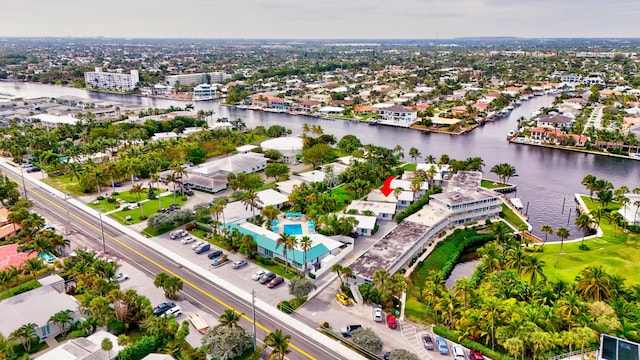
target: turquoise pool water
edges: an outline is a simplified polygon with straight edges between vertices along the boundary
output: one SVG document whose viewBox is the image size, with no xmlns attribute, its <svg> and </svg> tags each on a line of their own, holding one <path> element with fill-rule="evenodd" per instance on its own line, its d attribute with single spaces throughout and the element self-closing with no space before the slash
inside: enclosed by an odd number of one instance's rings
<svg viewBox="0 0 640 360">
<path fill-rule="evenodd" d="M 286 235 L 301 235 L 303 234 L 302 229 L 302 225 L 300 224 L 284 224 L 284 228 L 283 230 Z"/>
<path fill-rule="evenodd" d="M 54 256 L 50 254 L 45 252 L 41 252 L 38 256 L 46 263 L 52 263 L 55 259 L 55 257 Z"/>
</svg>

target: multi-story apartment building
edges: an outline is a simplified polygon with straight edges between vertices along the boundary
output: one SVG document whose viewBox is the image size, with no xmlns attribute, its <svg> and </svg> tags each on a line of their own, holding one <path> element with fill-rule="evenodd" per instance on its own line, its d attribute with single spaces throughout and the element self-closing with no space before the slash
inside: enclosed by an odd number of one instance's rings
<svg viewBox="0 0 640 360">
<path fill-rule="evenodd" d="M 216 89 L 210 85 L 208 84 L 200 84 L 195 87 L 193 93 L 195 102 L 196 101 L 211 100 L 216 98 Z"/>
<path fill-rule="evenodd" d="M 199 73 L 185 74 L 169 75 L 165 77 L 165 81 L 168 85 L 175 86 L 176 84 L 183 85 L 212 84 L 210 83 L 221 83 L 228 79 L 229 75 L 223 72 L 213 72 L 209 73 Z"/>
<path fill-rule="evenodd" d="M 130 91 L 135 88 L 139 81 L 139 74 L 138 70 L 131 70 L 129 74 L 114 72 L 103 72 L 101 68 L 95 68 L 95 72 L 88 72 L 84 73 L 86 86 L 92 88 L 98 88 L 121 91 Z"/>
</svg>

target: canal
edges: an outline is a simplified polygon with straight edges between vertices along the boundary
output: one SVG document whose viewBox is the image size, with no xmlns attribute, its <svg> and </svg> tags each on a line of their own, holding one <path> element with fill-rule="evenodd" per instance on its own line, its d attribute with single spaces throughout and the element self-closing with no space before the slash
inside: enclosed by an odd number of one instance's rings
<svg viewBox="0 0 640 360">
<path fill-rule="evenodd" d="M 303 123 L 322 126 L 326 133 L 334 134 L 338 139 L 347 134 L 354 134 L 363 142 L 393 148 L 398 144 L 404 148 L 406 154 L 411 147 L 418 148 L 423 158 L 430 154 L 437 158 L 446 153 L 452 158 L 461 159 L 478 156 L 484 159 L 484 177 L 498 179 L 489 171 L 493 165 L 506 162 L 516 167 L 518 175 L 509 181 L 518 186 L 517 196 L 527 208 L 534 234 L 542 235 L 539 230 L 542 225 L 549 224 L 554 228 L 567 227 L 573 235 L 569 238 L 578 237 L 581 233 L 573 224 L 576 214 L 573 198 L 576 192 L 585 192 L 580 180 L 589 173 L 609 180 L 617 187 L 625 185 L 631 188 L 640 186 L 640 161 L 631 160 L 509 143 L 506 139 L 507 132 L 517 127 L 517 119 L 522 116 L 529 118 L 539 107 L 548 106 L 553 102 L 553 96 L 537 96 L 524 103 L 502 119 L 487 123 L 467 134 L 458 136 L 423 132 L 410 129 L 371 125 L 341 120 L 329 120 L 283 114 L 244 110 L 222 106 L 217 102 L 196 102 L 196 109 L 214 110 L 214 118 L 225 117 L 231 119 L 240 118 L 250 127 L 280 124 L 292 130 L 294 134 L 300 134 Z M 27 83 L 0 82 L 0 94 L 29 98 L 69 95 L 154 108 L 165 108 L 171 105 L 184 107 L 185 102 L 126 95 L 111 94 L 57 86 Z M 557 240 L 554 236 L 550 236 L 549 241 Z"/>
</svg>

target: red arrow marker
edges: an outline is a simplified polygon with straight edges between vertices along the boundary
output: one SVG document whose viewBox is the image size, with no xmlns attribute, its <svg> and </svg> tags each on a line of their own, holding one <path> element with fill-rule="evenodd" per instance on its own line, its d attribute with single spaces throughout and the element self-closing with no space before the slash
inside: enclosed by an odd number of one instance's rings
<svg viewBox="0 0 640 360">
<path fill-rule="evenodd" d="M 380 190 L 385 197 L 389 196 L 393 190 L 391 187 L 391 183 L 394 178 L 394 176 L 389 176 L 385 181 L 383 185 L 380 189 Z"/>
</svg>

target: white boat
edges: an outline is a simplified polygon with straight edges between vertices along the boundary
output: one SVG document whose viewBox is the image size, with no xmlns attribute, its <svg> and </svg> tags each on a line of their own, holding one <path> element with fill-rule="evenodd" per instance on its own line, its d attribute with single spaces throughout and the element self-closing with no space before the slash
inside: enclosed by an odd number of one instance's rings
<svg viewBox="0 0 640 360">
<path fill-rule="evenodd" d="M 206 333 L 209 328 L 209 326 L 206 321 L 202 318 L 200 314 L 196 313 L 192 314 L 188 314 L 188 318 L 192 325 L 201 333 Z"/>
<path fill-rule="evenodd" d="M 517 132 L 514 130 L 510 130 L 508 134 L 507 133 L 507 138 L 510 139 L 514 136 L 515 136 Z"/>
<path fill-rule="evenodd" d="M 520 199 L 518 198 L 511 198 L 509 200 L 514 207 L 519 210 L 523 209 L 523 205 Z"/>
</svg>

